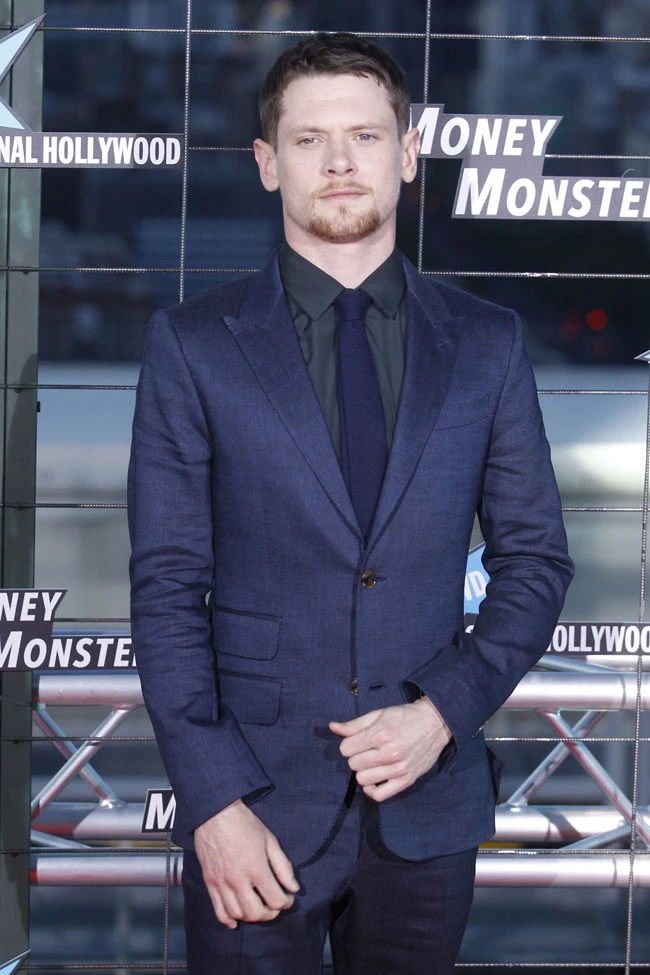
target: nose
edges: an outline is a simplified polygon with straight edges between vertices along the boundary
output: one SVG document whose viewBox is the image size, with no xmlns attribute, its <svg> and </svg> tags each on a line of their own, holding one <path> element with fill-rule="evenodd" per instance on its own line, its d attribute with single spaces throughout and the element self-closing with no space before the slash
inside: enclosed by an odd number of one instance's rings
<svg viewBox="0 0 650 975">
<path fill-rule="evenodd" d="M 348 144 L 345 139 L 333 139 L 328 142 L 327 149 L 323 159 L 323 168 L 325 173 L 329 176 L 335 176 L 350 175 L 356 172 L 357 168 Z"/>
</svg>

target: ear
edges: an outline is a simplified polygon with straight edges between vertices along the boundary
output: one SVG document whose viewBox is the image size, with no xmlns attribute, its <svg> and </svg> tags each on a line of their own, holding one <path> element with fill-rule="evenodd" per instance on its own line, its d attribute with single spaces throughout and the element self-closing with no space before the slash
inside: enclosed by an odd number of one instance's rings
<svg viewBox="0 0 650 975">
<path fill-rule="evenodd" d="M 420 134 L 418 128 L 413 128 L 402 137 L 402 149 L 403 153 L 401 177 L 404 182 L 409 183 L 413 181 L 417 172 L 418 155 L 420 147 Z"/>
<path fill-rule="evenodd" d="M 272 146 L 268 143 L 259 138 L 254 141 L 254 155 L 259 168 L 261 182 L 268 192 L 273 192 L 279 188 L 279 182 L 277 174 L 277 168 L 276 155 Z"/>
</svg>

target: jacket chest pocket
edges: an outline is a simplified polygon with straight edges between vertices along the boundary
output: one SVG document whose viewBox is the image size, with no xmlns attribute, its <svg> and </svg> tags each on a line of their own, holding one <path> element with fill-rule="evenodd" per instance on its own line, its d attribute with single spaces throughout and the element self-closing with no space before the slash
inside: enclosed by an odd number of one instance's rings
<svg viewBox="0 0 650 975">
<path fill-rule="evenodd" d="M 466 396 L 462 397 L 455 396 L 451 399 L 449 398 L 445 401 L 435 425 L 434 431 L 451 428 L 468 426 L 483 420 L 489 413 L 489 397 L 485 395 L 476 395 L 469 392 Z"/>
<path fill-rule="evenodd" d="M 213 639 L 214 646 L 218 655 L 225 654 L 252 659 L 267 660 L 275 656 L 278 649 L 281 618 L 263 614 L 252 614 L 242 611 L 216 607 L 212 613 Z"/>
</svg>

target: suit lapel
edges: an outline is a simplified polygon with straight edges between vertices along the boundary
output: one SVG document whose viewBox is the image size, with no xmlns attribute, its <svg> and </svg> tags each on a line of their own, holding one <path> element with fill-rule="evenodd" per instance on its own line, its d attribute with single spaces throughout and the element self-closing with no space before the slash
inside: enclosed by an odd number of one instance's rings
<svg viewBox="0 0 650 975">
<path fill-rule="evenodd" d="M 407 277 L 408 327 L 405 370 L 394 436 L 369 542 L 369 548 L 374 545 L 387 527 L 413 476 L 423 450 L 436 422 L 449 388 L 458 349 L 458 319 L 451 318 L 446 304 L 435 287 L 422 278 L 405 259 L 405 269 Z"/>
<path fill-rule="evenodd" d="M 289 306 L 281 284 L 277 258 L 275 254 L 248 286 L 238 317 L 225 316 L 224 321 L 266 395 L 300 451 L 348 528 L 357 536 L 361 534 L 326 423 L 312 385 L 291 317 Z"/>
</svg>

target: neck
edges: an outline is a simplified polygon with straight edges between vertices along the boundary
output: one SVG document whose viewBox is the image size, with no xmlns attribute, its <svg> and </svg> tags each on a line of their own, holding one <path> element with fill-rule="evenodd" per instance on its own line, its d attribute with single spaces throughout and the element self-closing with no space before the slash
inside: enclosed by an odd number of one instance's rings
<svg viewBox="0 0 650 975">
<path fill-rule="evenodd" d="M 346 288 L 356 288 L 389 257 L 395 246 L 395 227 L 390 225 L 361 240 L 350 243 L 332 243 L 318 239 L 296 227 L 290 227 L 285 224 L 285 234 L 287 242 L 292 249 L 336 280 Z"/>
</svg>

